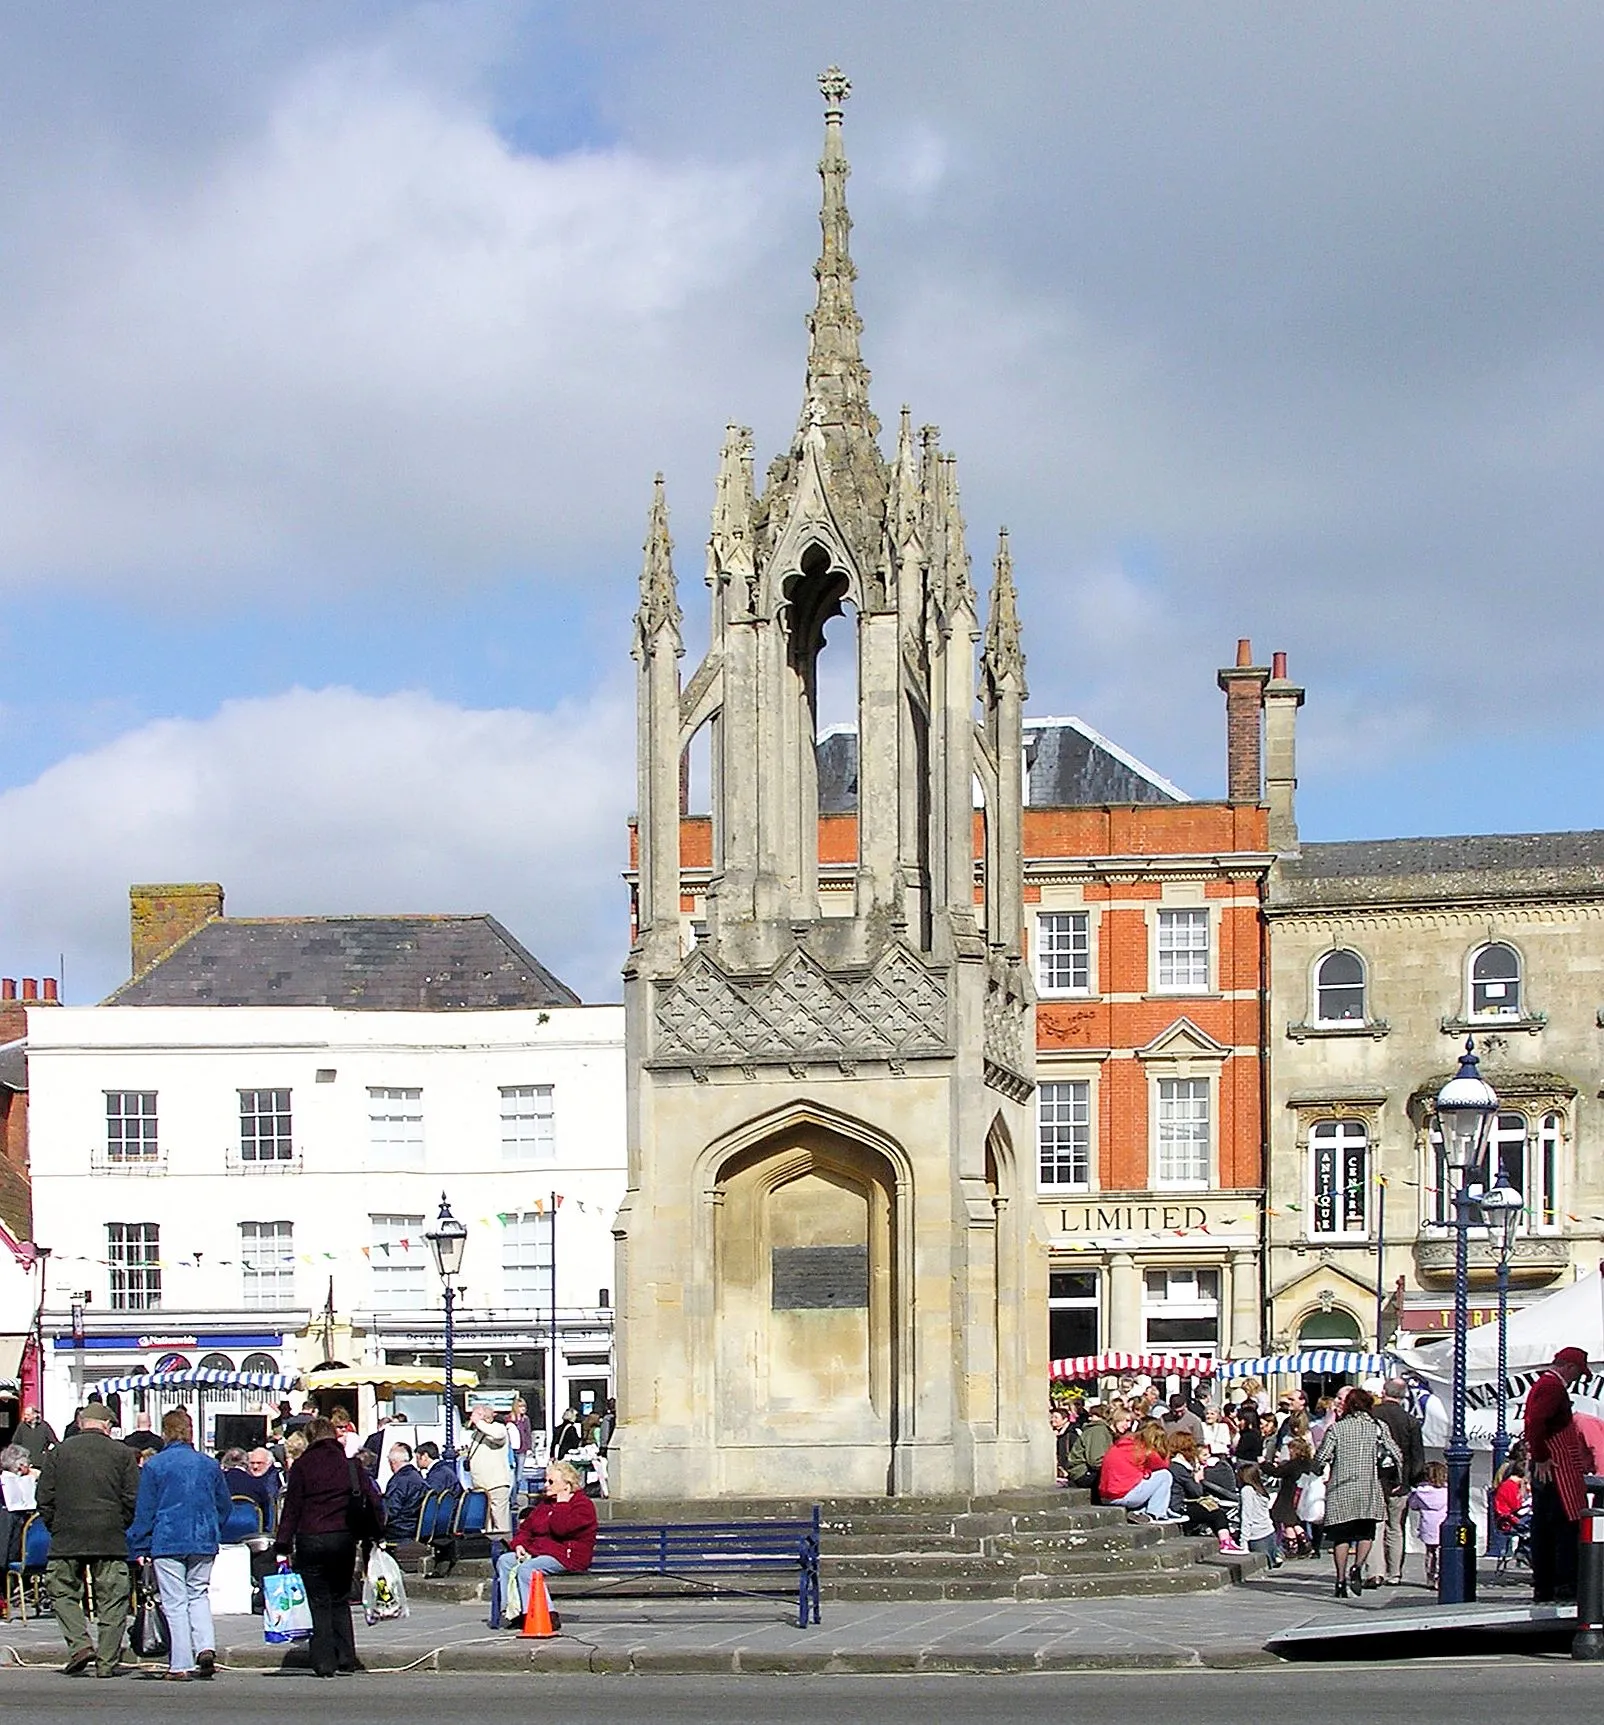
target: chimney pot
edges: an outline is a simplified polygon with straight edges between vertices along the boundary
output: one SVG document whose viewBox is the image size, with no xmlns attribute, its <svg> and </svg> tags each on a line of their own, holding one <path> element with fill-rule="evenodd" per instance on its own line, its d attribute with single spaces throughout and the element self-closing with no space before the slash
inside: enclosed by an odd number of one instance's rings
<svg viewBox="0 0 1604 1725">
<path fill-rule="evenodd" d="M 1284 680 L 1287 676 L 1287 653 L 1283 651 L 1277 651 L 1273 653 L 1272 664 L 1272 676 L 1278 680 Z"/>
<path fill-rule="evenodd" d="M 21 983 L 21 998 L 25 1001 L 32 1001 L 37 999 L 37 979 L 25 977 Z"/>
<path fill-rule="evenodd" d="M 0 1000 L 15 1000 L 17 996 L 17 984 L 14 978 L 0 978 Z"/>
<path fill-rule="evenodd" d="M 58 1003 L 59 999 L 58 990 L 58 980 L 53 977 L 42 978 L 43 1001 L 50 1003 Z"/>
<path fill-rule="evenodd" d="M 1251 639 L 1244 637 L 1238 639 L 1236 657 L 1236 666 L 1241 667 L 1249 667 L 1253 663 Z"/>
</svg>

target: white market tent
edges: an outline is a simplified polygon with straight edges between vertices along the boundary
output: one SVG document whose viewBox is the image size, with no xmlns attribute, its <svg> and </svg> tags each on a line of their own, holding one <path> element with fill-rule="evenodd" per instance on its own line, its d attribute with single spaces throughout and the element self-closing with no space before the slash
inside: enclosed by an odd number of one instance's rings
<svg viewBox="0 0 1604 1725">
<path fill-rule="evenodd" d="M 1507 1358 L 1509 1375 L 1535 1374 L 1550 1363 L 1559 1347 L 1573 1346 L 1585 1349 L 1594 1368 L 1604 1367 L 1604 1275 L 1596 1271 L 1532 1304 L 1511 1311 L 1507 1327 Z M 1451 1386 L 1453 1349 L 1451 1337 L 1423 1345 L 1403 1356 L 1406 1364 L 1442 1395 Z M 1472 1328 L 1466 1339 L 1467 1381 L 1470 1385 L 1491 1384 L 1496 1374 L 1498 1346 L 1496 1322 Z"/>
</svg>

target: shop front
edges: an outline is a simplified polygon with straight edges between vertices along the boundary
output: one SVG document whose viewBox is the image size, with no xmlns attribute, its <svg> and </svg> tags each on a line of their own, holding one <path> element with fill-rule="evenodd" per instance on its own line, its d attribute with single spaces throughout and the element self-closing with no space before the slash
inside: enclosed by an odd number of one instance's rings
<svg viewBox="0 0 1604 1725">
<path fill-rule="evenodd" d="M 46 1400 L 57 1429 L 68 1421 L 95 1385 L 111 1379 L 196 1374 L 246 1380 L 295 1376 L 293 1338 L 274 1330 L 168 1330 L 140 1333 L 96 1332 L 80 1324 L 50 1339 L 50 1368 Z M 199 1435 L 207 1443 L 219 1417 L 276 1410 L 283 1391 L 267 1391 L 248 1382 L 213 1381 L 187 1391 L 180 1400 L 199 1420 Z M 136 1387 L 119 1394 L 114 1409 L 127 1427 L 139 1413 L 150 1413 L 154 1424 L 170 1406 L 181 1404 L 161 1388 Z"/>
<path fill-rule="evenodd" d="M 1049 1358 L 1061 1359 L 1114 1350 L 1131 1353 L 1222 1358 L 1256 1352 L 1260 1344 L 1256 1194 L 1157 1194 L 1101 1199 L 1095 1196 L 1042 1205 L 1050 1246 L 1048 1313 Z"/>
</svg>

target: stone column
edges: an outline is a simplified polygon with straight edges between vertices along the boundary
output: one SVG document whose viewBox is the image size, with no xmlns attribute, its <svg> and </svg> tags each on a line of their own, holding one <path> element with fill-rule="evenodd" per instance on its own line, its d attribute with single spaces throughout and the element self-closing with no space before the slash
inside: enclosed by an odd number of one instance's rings
<svg viewBox="0 0 1604 1725">
<path fill-rule="evenodd" d="M 1142 1285 L 1140 1273 L 1130 1252 L 1115 1252 L 1109 1255 L 1108 1287 L 1109 1313 L 1108 1335 L 1110 1351 L 1140 1352 L 1144 1346 L 1142 1323 Z"/>
<path fill-rule="evenodd" d="M 1230 1266 L 1231 1303 L 1230 1322 L 1230 1350 L 1248 1356 L 1263 1351 L 1260 1329 L 1261 1322 L 1258 1295 L 1257 1254 L 1251 1249 L 1232 1250 Z"/>
</svg>

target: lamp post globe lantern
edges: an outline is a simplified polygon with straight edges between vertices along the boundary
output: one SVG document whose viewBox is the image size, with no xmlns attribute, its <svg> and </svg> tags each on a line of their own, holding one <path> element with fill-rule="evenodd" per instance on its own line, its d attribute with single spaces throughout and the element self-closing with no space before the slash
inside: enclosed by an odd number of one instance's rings
<svg viewBox="0 0 1604 1725">
<path fill-rule="evenodd" d="M 1524 1211 L 1523 1195 L 1509 1185 L 1504 1170 L 1500 1167 L 1498 1184 L 1482 1198 L 1481 1207 L 1490 1242 L 1496 1252 L 1498 1297 L 1497 1366 L 1497 1420 L 1492 1453 L 1492 1468 L 1495 1479 L 1507 1459 L 1509 1447 L 1507 1416 L 1507 1336 L 1510 1263 L 1516 1237 Z"/>
<path fill-rule="evenodd" d="M 454 1461 L 456 1453 L 455 1439 L 454 1376 L 454 1315 L 455 1281 L 461 1272 L 468 1232 L 466 1226 L 452 1214 L 446 1195 L 443 1191 L 439 1211 L 433 1226 L 423 1231 L 443 1283 L 445 1324 L 444 1370 L 445 1394 L 443 1460 Z"/>
<path fill-rule="evenodd" d="M 1470 1452 L 1466 1431 L 1466 1349 L 1468 1326 L 1468 1238 L 1473 1201 L 1468 1192 L 1472 1177 L 1481 1164 L 1499 1106 L 1497 1093 L 1480 1075 L 1472 1037 L 1468 1037 L 1458 1071 L 1437 1093 L 1434 1118 L 1441 1138 L 1447 1174 L 1452 1183 L 1455 1262 L 1451 1440 L 1444 1451 L 1448 1474 L 1448 1511 L 1441 1534 L 1438 1601 L 1445 1604 L 1472 1603 L 1476 1597 L 1474 1526 L 1470 1512 Z"/>
</svg>

